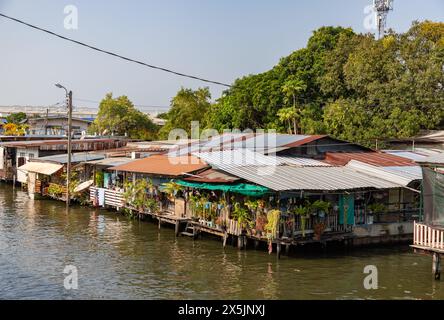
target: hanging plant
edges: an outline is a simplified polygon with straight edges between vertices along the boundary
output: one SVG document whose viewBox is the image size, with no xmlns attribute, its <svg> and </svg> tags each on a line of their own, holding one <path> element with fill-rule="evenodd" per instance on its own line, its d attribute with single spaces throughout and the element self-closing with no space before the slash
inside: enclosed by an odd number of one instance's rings
<svg viewBox="0 0 444 320">
<path fill-rule="evenodd" d="M 238 221 L 242 228 L 246 228 L 247 225 L 250 220 L 250 215 L 248 211 L 248 210 L 241 206 L 241 204 L 237 202 L 237 203 L 234 204 L 233 212 L 233 216 L 234 220 Z"/>
<path fill-rule="evenodd" d="M 176 196 L 178 192 L 183 190 L 183 187 L 173 181 L 169 181 L 171 182 L 165 183 L 163 184 L 163 188 L 162 192 L 166 193 L 170 199 L 175 197 Z"/>
<path fill-rule="evenodd" d="M 329 209 L 331 205 L 329 202 L 320 200 L 318 200 L 311 204 L 311 209 L 312 207 L 313 212 L 319 212 L 328 213 Z"/>
<path fill-rule="evenodd" d="M 258 209 L 259 205 L 258 201 L 256 200 L 249 200 L 244 203 L 247 208 L 251 211 L 254 212 Z"/>
<path fill-rule="evenodd" d="M 265 231 L 267 232 L 267 236 L 270 242 L 277 237 L 278 228 L 281 214 L 282 213 L 278 210 L 272 210 L 268 212 L 267 217 L 267 223 L 265 226 Z"/>
<path fill-rule="evenodd" d="M 306 221 L 310 214 L 310 207 L 308 202 L 306 206 L 303 206 L 301 205 L 295 208 L 294 213 L 300 217 L 301 222 L 301 226 L 302 236 L 305 237 L 306 225 Z"/>
</svg>

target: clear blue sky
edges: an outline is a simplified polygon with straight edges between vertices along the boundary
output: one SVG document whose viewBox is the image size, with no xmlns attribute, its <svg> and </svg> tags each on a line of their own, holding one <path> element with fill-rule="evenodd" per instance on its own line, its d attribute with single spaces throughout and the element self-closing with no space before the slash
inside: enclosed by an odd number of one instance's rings
<svg viewBox="0 0 444 320">
<path fill-rule="evenodd" d="M 238 77 L 267 70 L 277 63 L 280 58 L 305 45 L 312 31 L 321 26 L 328 25 L 351 27 L 358 32 L 367 32 L 363 23 L 365 18 L 364 9 L 372 0 L 179 0 L 152 1 L 82 0 L 0 0 L 0 12 L 7 14 L 73 38 L 153 64 L 231 84 Z M 166 106 L 181 86 L 195 88 L 206 84 L 138 66 L 103 55 L 0 18 L 0 105 L 50 105 L 62 99 L 63 93 L 52 84 L 60 82 L 73 90 L 76 98 L 92 100 L 100 100 L 109 91 L 116 95 L 127 94 L 136 104 Z M 444 0 L 395 0 L 395 10 L 389 16 L 388 26 L 398 31 L 406 31 L 413 20 L 425 20 L 444 21 Z M 65 16 L 63 12 L 64 6 L 74 4 L 79 10 L 79 30 L 65 30 L 63 24 Z M 214 99 L 219 97 L 223 88 L 212 84 L 210 88 Z M 94 103 L 75 101 L 77 105 L 94 106 Z"/>
</svg>

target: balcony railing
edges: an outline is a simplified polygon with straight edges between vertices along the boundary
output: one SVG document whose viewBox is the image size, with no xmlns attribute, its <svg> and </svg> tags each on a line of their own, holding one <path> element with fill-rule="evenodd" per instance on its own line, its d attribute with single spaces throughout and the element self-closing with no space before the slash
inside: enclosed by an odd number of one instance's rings
<svg viewBox="0 0 444 320">
<path fill-rule="evenodd" d="M 430 226 L 423 224 L 421 224 L 414 222 L 414 245 L 417 246 L 423 247 L 427 249 L 435 249 L 444 250 L 444 228 Z"/>
</svg>

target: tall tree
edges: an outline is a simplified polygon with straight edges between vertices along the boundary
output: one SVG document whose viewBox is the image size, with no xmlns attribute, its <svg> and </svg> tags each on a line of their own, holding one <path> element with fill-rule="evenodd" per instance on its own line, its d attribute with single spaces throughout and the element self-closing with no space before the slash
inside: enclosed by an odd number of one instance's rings
<svg viewBox="0 0 444 320">
<path fill-rule="evenodd" d="M 183 129 L 191 136 L 191 121 L 199 121 L 201 127 L 205 127 L 206 114 L 210 108 L 211 103 L 210 102 L 211 96 L 209 88 L 200 88 L 196 90 L 181 88 L 175 97 L 171 100 L 171 108 L 166 115 L 167 122 L 165 126 L 160 130 L 159 135 L 162 138 L 167 138 L 171 130 L 176 129 Z"/>
<path fill-rule="evenodd" d="M 106 135 L 112 135 L 127 136 L 134 139 L 155 139 L 158 128 L 148 116 L 135 108 L 133 104 L 128 98 L 127 96 L 113 97 L 112 93 L 110 93 L 100 102 L 99 111 L 97 117 L 90 128 L 90 132 Z"/>
</svg>

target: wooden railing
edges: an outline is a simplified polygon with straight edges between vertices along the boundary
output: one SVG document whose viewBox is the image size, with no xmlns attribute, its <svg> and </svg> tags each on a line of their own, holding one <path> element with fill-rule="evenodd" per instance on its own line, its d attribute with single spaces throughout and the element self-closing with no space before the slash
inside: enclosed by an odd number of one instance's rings
<svg viewBox="0 0 444 320">
<path fill-rule="evenodd" d="M 125 204 L 125 201 L 123 193 L 121 192 L 108 189 L 104 189 L 104 205 L 113 206 L 111 207 L 119 208 L 123 208 Z M 94 187 L 90 187 L 90 199 L 92 203 L 98 205 L 99 188 Z"/>
<path fill-rule="evenodd" d="M 428 248 L 433 249 L 439 249 L 444 250 L 444 229 L 430 226 L 414 222 L 414 245 Z"/>
</svg>

